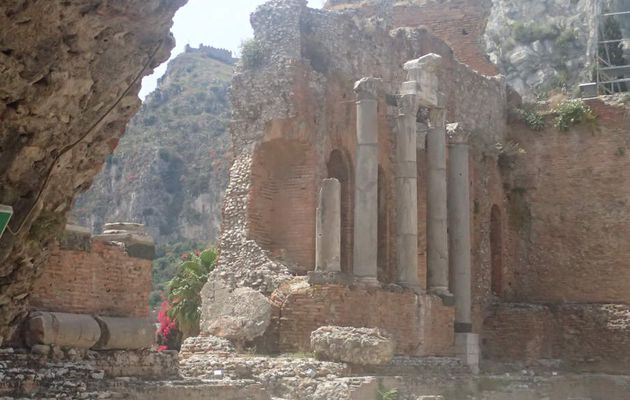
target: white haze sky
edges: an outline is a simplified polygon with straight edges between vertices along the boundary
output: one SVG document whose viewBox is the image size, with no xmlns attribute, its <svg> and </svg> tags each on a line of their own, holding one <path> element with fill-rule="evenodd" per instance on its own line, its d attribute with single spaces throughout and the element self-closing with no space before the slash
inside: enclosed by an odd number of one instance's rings
<svg viewBox="0 0 630 400">
<path fill-rule="evenodd" d="M 176 13 L 172 30 L 176 40 L 176 46 L 172 53 L 171 58 L 182 52 L 187 44 L 193 47 L 197 47 L 201 44 L 228 49 L 237 55 L 241 41 L 254 36 L 249 21 L 249 15 L 255 10 L 257 6 L 266 2 L 266 0 L 189 0 L 189 2 Z M 158 78 L 164 74 L 167 62 L 156 69 L 154 74 L 143 79 L 140 98 L 144 99 L 146 95 L 155 89 Z M 320 8 L 326 0 L 308 0 L 309 7 Z"/>
</svg>

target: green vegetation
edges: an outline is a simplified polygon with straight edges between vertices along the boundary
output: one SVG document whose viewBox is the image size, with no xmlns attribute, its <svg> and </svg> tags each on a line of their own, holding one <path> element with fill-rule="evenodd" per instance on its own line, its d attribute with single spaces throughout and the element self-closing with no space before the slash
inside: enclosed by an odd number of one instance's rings
<svg viewBox="0 0 630 400">
<path fill-rule="evenodd" d="M 560 36 L 561 32 L 557 26 L 552 24 L 535 22 L 517 22 L 512 25 L 512 28 L 515 40 L 522 43 L 531 43 L 540 40 L 554 39 Z"/>
<path fill-rule="evenodd" d="M 259 41 L 253 38 L 243 41 L 241 44 L 241 62 L 244 67 L 250 69 L 254 69 L 259 67 L 263 65 L 266 57 L 265 52 Z"/>
<path fill-rule="evenodd" d="M 158 245 L 156 248 L 156 257 L 153 262 L 153 288 L 150 297 L 150 305 L 151 309 L 155 310 L 159 308 L 160 304 L 164 299 L 166 295 L 168 282 L 175 277 L 179 263 L 181 262 L 181 257 L 204 247 L 202 244 L 192 241 L 186 241 L 167 245 Z"/>
<path fill-rule="evenodd" d="M 523 120 L 532 130 L 536 131 L 540 131 L 544 129 L 545 125 L 545 119 L 543 115 L 532 107 L 528 107 L 526 108 L 522 108 L 517 110 L 520 116 Z"/>
<path fill-rule="evenodd" d="M 596 117 L 589 106 L 584 103 L 581 99 L 570 99 L 564 101 L 555 107 L 552 112 L 557 115 L 554 121 L 554 126 L 562 131 L 567 131 L 572 126 L 583 122 L 594 121 Z"/>
<path fill-rule="evenodd" d="M 107 221 L 122 220 L 143 223 L 159 245 L 169 243 L 175 246 L 193 236 L 205 244 L 215 242 L 220 227 L 218 215 L 223 192 L 227 184 L 229 167 L 231 159 L 229 155 L 231 144 L 229 132 L 230 108 L 228 93 L 234 68 L 229 53 L 203 47 L 198 49 L 189 48 L 169 62 L 166 74 L 159 81 L 158 88 L 145 99 L 139 112 L 130 122 L 118 146 L 89 190 L 78 197 L 72 214 L 82 223 L 98 227 Z M 155 307 L 159 302 L 159 295 L 154 292 L 151 303 Z"/>
<path fill-rule="evenodd" d="M 507 170 L 512 168 L 515 162 L 518 155 L 524 154 L 527 152 L 522 148 L 521 148 L 519 143 L 510 141 L 506 143 L 496 143 L 495 147 L 498 152 L 498 159 L 497 157 L 498 166 L 502 169 Z"/>
<path fill-rule="evenodd" d="M 169 317 L 176 321 L 178 330 L 182 333 L 184 339 L 199 334 L 199 327 L 200 313 L 202 301 L 201 296 L 201 290 L 207 281 L 209 273 L 213 270 L 216 262 L 217 254 L 214 249 L 208 249 L 201 252 L 196 252 L 190 253 L 178 268 L 177 274 L 168 284 L 168 301 L 170 305 L 170 309 L 168 312 Z"/>
<path fill-rule="evenodd" d="M 399 392 L 398 390 L 394 388 L 389 390 L 384 387 L 382 383 L 379 383 L 379 387 L 377 391 L 377 399 L 380 400 L 397 400 L 399 397 Z"/>
</svg>

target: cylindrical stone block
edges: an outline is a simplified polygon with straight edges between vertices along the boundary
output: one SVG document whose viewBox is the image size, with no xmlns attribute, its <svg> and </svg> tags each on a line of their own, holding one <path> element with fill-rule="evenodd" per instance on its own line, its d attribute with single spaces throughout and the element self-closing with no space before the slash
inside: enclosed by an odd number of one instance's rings
<svg viewBox="0 0 630 400">
<path fill-rule="evenodd" d="M 155 328 L 148 320 L 136 318 L 99 317 L 95 317 L 102 332 L 100 339 L 92 348 L 95 350 L 134 350 L 150 348 L 153 345 L 155 336 Z"/>
<path fill-rule="evenodd" d="M 341 272 L 340 259 L 341 227 L 341 207 L 340 184 L 337 179 L 331 178 L 323 180 L 319 195 L 319 200 L 316 219 L 316 271 Z"/>
<path fill-rule="evenodd" d="M 450 266 L 452 273 L 452 287 L 455 300 L 455 327 L 457 332 L 471 332 L 472 328 L 471 307 L 471 248 L 470 225 L 469 155 L 467 143 L 450 143 L 449 147 L 448 168 L 448 203 L 449 255 Z"/>
<path fill-rule="evenodd" d="M 427 136 L 427 253 L 428 275 L 428 287 L 430 292 L 441 295 L 449 295 L 448 284 L 448 270 L 449 266 L 448 253 L 447 208 L 446 146 L 446 139 L 444 117 L 444 110 L 432 110 L 430 119 L 432 127 Z"/>
<path fill-rule="evenodd" d="M 27 345 L 32 346 L 37 344 L 50 345 L 54 345 L 62 347 L 81 348 L 90 348 L 97 343 L 101 336 L 101 330 L 96 320 L 91 316 L 87 315 L 51 312 L 37 312 L 30 315 L 25 327 L 25 336 Z"/>
<path fill-rule="evenodd" d="M 378 137 L 377 99 L 362 99 L 357 102 L 357 147 L 355 175 L 354 246 L 353 257 L 354 263 L 353 272 L 356 277 L 366 281 L 375 282 L 377 278 L 378 216 Z"/>
</svg>

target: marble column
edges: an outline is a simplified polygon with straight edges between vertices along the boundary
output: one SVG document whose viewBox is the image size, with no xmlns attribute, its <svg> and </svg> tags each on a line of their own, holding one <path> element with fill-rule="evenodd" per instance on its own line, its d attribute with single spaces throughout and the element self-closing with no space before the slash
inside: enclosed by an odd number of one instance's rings
<svg viewBox="0 0 630 400">
<path fill-rule="evenodd" d="M 396 191 L 397 207 L 396 211 L 397 219 L 397 261 L 398 283 L 404 286 L 419 290 L 418 271 L 418 223 L 417 188 L 417 129 L 416 116 L 418 108 L 416 94 L 403 94 L 399 100 L 399 110 L 396 146 Z"/>
<path fill-rule="evenodd" d="M 405 68 L 409 74 L 408 80 L 416 82 L 414 86 L 419 104 L 429 109 L 429 131 L 427 137 L 427 244 L 428 286 L 429 292 L 438 295 L 450 303 L 452 299 L 448 286 L 448 267 L 447 195 L 446 156 L 446 131 L 445 122 L 446 118 L 445 99 L 440 83 L 440 71 L 442 67 L 442 58 L 438 55 L 431 53 L 417 59 L 407 62 Z"/>
<path fill-rule="evenodd" d="M 329 272 L 341 272 L 340 264 L 341 220 L 341 211 L 340 184 L 337 179 L 331 178 L 323 180 L 319 195 L 318 207 L 316 211 L 316 271 Z"/>
<path fill-rule="evenodd" d="M 452 288 L 455 299 L 455 332 L 472 332 L 471 303 L 471 258 L 470 207 L 469 166 L 468 133 L 462 129 L 461 124 L 456 123 L 447 125 L 448 151 L 448 221 L 449 243 L 449 260 L 452 277 Z"/>
<path fill-rule="evenodd" d="M 435 108 L 430 111 L 430 128 L 427 138 L 427 253 L 428 275 L 428 287 L 430 292 L 443 296 L 450 296 L 448 285 L 449 277 L 447 210 L 447 185 L 446 162 L 446 135 L 445 118 L 446 110 Z"/>
<path fill-rule="evenodd" d="M 378 238 L 377 234 L 378 218 L 378 121 L 377 96 L 380 79 L 370 78 L 364 78 L 356 82 L 354 89 L 356 94 L 357 118 L 357 137 L 355 179 L 354 222 L 353 274 L 359 281 L 370 284 L 377 284 L 377 260 Z"/>
<path fill-rule="evenodd" d="M 472 333 L 471 256 L 470 208 L 469 157 L 468 134 L 459 123 L 448 124 L 446 128 L 448 143 L 448 210 L 449 254 L 450 269 L 452 274 L 452 286 L 455 302 L 455 328 L 456 350 L 457 354 L 471 369 L 476 374 L 479 370 L 479 359 L 480 355 L 479 342 L 479 335 Z"/>
</svg>

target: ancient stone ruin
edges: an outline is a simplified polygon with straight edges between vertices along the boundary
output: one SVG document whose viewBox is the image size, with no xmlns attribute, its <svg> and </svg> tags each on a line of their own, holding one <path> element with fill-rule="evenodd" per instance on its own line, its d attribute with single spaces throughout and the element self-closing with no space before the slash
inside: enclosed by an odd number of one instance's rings
<svg viewBox="0 0 630 400">
<path fill-rule="evenodd" d="M 102 134 L 83 144 L 79 128 L 59 128 L 103 107 L 109 97 L 126 96 L 125 84 L 138 91 L 132 76 L 117 81 L 121 89 L 96 102 L 62 86 L 44 89 L 57 81 L 54 72 L 39 79 L 15 72 L 15 91 L 7 91 L 2 120 L 2 203 L 15 204 L 17 222 L 1 241 L 0 396 L 45 398 L 214 399 L 294 400 L 462 399 L 627 399 L 630 393 L 630 271 L 627 267 L 630 162 L 627 156 L 628 109 L 611 97 L 582 101 L 597 120 L 564 126 L 552 120 L 563 115 L 541 113 L 542 124 L 536 132 L 518 111 L 523 101 L 474 43 L 451 44 L 460 26 L 440 32 L 439 12 L 427 28 L 406 22 L 398 1 L 390 18 L 377 18 L 381 10 L 368 1 L 330 1 L 327 11 L 308 8 L 304 0 L 273 0 L 258 7 L 251 17 L 255 51 L 244 53 L 231 88 L 233 160 L 224 202 L 219 261 L 202 291 L 200 335 L 185 340 L 179 353 L 154 351 L 147 316 L 153 243 L 137 224 L 111 224 L 97 237 L 74 225 L 55 233 L 74 194 L 91 180 L 96 165 L 84 163 L 87 154 L 103 162 L 106 131 L 117 137 L 123 119 L 95 127 Z M 126 6 L 109 1 L 76 10 L 70 4 L 48 6 L 89 16 L 95 21 L 107 14 L 119 24 L 101 31 L 105 38 L 132 46 L 131 54 L 157 41 L 160 47 L 178 2 L 131 2 Z M 9 50 L 9 37 L 51 9 L 38 3 L 0 7 L 10 29 L 1 28 L 2 58 L 14 60 L 16 52 L 37 66 L 41 59 L 27 57 L 19 43 Z M 74 106 L 71 119 L 52 106 L 55 130 L 79 147 L 60 144 L 37 128 L 43 119 L 36 104 L 46 90 L 66 97 Z M 56 32 L 60 41 L 81 54 L 96 44 Z M 126 56 L 103 44 L 112 54 L 98 65 L 116 63 Z M 133 57 L 133 64 L 154 66 L 156 58 Z M 479 18 L 462 22 L 480 37 Z M 32 190 L 43 183 L 42 197 Z M 143 17 L 122 22 L 122 16 Z M 54 155 L 41 149 L 54 146 Z"/>
</svg>

